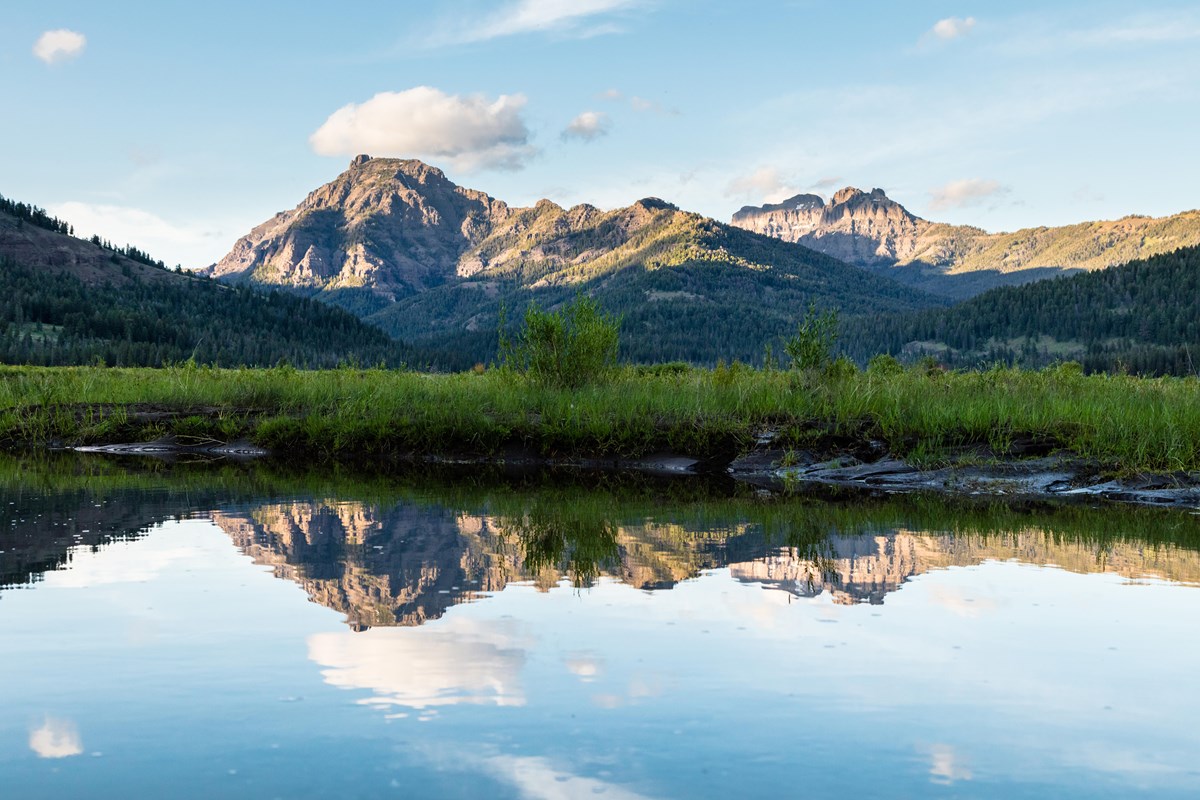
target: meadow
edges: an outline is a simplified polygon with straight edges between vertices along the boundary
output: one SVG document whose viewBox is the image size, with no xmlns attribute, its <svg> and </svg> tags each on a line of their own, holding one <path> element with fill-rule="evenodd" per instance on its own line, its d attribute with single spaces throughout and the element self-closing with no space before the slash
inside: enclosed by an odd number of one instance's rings
<svg viewBox="0 0 1200 800">
<path fill-rule="evenodd" d="M 757 369 L 737 364 L 708 369 L 671 364 L 648 367 L 621 366 L 580 387 L 563 387 L 502 368 L 443 375 L 388 369 L 222 369 L 188 364 L 166 368 L 0 367 L 0 445 L 11 451 L 60 445 L 147 441 L 171 434 L 190 442 L 249 440 L 281 455 L 333 461 L 401 460 L 432 455 L 494 458 L 517 452 L 555 458 L 634 458 L 665 451 L 723 461 L 750 450 L 769 432 L 777 449 L 853 450 L 871 442 L 882 443 L 891 454 L 928 465 L 963 459 L 996 459 L 1061 451 L 1115 473 L 1200 470 L 1200 379 L 1150 378 L 1108 374 L 1086 375 L 1073 363 L 1037 371 L 1000 368 L 983 371 L 949 371 L 927 367 L 903 368 L 890 359 L 861 371 L 842 361 L 821 369 Z"/>
</svg>

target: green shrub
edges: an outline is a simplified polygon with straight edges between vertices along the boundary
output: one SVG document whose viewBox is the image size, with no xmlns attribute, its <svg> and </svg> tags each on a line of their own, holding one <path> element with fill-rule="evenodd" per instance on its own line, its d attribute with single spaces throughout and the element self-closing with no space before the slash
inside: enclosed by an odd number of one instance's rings
<svg viewBox="0 0 1200 800">
<path fill-rule="evenodd" d="M 616 364 L 619 342 L 619 317 L 600 311 L 594 300 L 580 295 L 560 311 L 544 311 L 535 303 L 530 305 L 524 316 L 524 326 L 512 342 L 501 329 L 501 356 L 504 366 L 526 375 L 530 380 L 548 386 L 564 388 L 575 388 L 599 381 L 610 375 Z"/>
<path fill-rule="evenodd" d="M 810 305 L 804 317 L 797 326 L 797 331 L 785 344 L 785 351 L 792 360 L 794 367 L 803 370 L 815 370 L 825 368 L 832 360 L 832 351 L 837 335 L 837 311 L 832 309 L 818 314 L 815 305 Z"/>
<path fill-rule="evenodd" d="M 825 377 L 832 380 L 842 380 L 850 378 L 854 376 L 858 373 L 858 367 L 854 362 L 845 356 L 840 356 L 837 359 L 827 362 L 823 370 Z"/>
<path fill-rule="evenodd" d="M 867 370 L 868 374 L 883 376 L 897 375 L 903 372 L 904 368 L 900 361 L 890 354 L 878 354 L 870 359 L 868 363 Z"/>
</svg>

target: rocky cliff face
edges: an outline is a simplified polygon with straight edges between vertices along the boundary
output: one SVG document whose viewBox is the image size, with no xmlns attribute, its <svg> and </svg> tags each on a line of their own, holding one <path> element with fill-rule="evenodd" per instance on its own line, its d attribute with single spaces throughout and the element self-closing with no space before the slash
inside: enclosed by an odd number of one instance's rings
<svg viewBox="0 0 1200 800">
<path fill-rule="evenodd" d="M 912 257 L 918 239 L 932 224 L 913 215 L 877 188 L 868 193 L 852 187 L 847 187 L 838 191 L 827 204 L 817 195 L 801 194 L 779 204 L 743 208 L 733 216 L 733 225 L 787 241 L 804 244 L 841 260 L 861 266 L 889 266 Z"/>
<path fill-rule="evenodd" d="M 605 213 L 588 204 L 565 209 L 545 199 L 531 208 L 512 208 L 480 191 L 457 186 L 438 169 L 416 160 L 380 159 L 356 156 L 345 173 L 314 191 L 292 211 L 281 212 L 239 240 L 229 254 L 207 271 L 216 278 L 330 291 L 347 288 L 367 288 L 390 299 L 415 294 L 457 279 L 542 277 L 548 281 L 563 280 L 558 273 L 621 250 L 643 229 L 664 224 L 683 211 L 651 197 L 625 209 Z"/>
<path fill-rule="evenodd" d="M 959 300 L 1001 285 L 1013 285 L 1074 271 L 1101 269 L 1200 243 L 1200 211 L 1190 211 L 1161 219 L 1133 216 L 1114 221 L 1090 222 L 1056 228 L 1032 228 L 1009 233 L 989 233 L 979 228 L 935 223 L 916 217 L 877 188 L 868 193 L 849 187 L 839 190 L 827 204 L 815 195 L 801 194 L 779 204 L 744 207 L 732 216 L 735 226 L 799 244 L 922 289 Z"/>
<path fill-rule="evenodd" d="M 265 284 L 324 289 L 369 287 L 385 294 L 403 296 L 437 285 L 456 275 L 459 258 L 515 212 L 482 192 L 457 186 L 438 169 L 414 160 L 376 159 L 359 155 L 339 177 L 309 194 L 295 209 L 278 214 L 238 241 L 228 255 L 210 269 L 210 275 L 225 279 L 249 279 Z"/>
</svg>

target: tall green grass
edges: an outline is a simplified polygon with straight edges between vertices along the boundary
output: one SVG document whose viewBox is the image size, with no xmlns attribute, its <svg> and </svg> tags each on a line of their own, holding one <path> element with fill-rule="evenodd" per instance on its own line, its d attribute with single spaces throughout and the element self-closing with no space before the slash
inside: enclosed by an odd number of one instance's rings
<svg viewBox="0 0 1200 800">
<path fill-rule="evenodd" d="M 491 455 L 519 448 L 550 456 L 636 457 L 667 449 L 707 458 L 749 450 L 764 431 L 775 431 L 781 447 L 831 446 L 870 439 L 882 440 L 894 454 L 936 463 L 967 447 L 1003 456 L 1012 443 L 1030 439 L 1068 451 L 1110 470 L 1200 470 L 1200 381 L 1194 378 L 1142 378 L 1114 375 L 1083 375 L 1069 366 L 1039 371 L 997 369 L 981 372 L 902 371 L 820 372 L 758 370 L 736 365 L 714 369 L 623 367 L 608 381 L 572 390 L 526 381 L 503 371 L 442 375 L 398 371 L 347 369 L 323 371 L 227 369 L 187 366 L 158 369 L 0 367 L 0 443 L 10 447 L 125 441 L 175 434 L 230 440 L 246 437 L 273 450 L 319 458 L 381 458 L 428 453 Z"/>
</svg>

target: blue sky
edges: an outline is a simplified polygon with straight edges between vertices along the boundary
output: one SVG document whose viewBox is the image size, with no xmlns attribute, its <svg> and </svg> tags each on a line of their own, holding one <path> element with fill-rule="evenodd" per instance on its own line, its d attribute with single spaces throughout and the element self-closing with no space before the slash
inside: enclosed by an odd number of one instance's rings
<svg viewBox="0 0 1200 800">
<path fill-rule="evenodd" d="M 424 158 L 457 181 L 519 206 L 540 199 L 615 207 L 652 194 L 726 221 L 739 206 L 806 191 L 829 194 L 840 186 L 881 187 L 920 216 L 999 230 L 1138 214 L 1165 215 L 1200 206 L 1200 4 L 1189 2 L 859 2 L 719 2 L 715 0 L 479 0 L 359 2 L 352 8 L 286 2 L 114 2 L 14 3 L 0 25 L 5 125 L 0 126 L 0 194 L 47 207 L 85 231 L 143 247 L 172 264 L 199 267 L 220 258 L 240 235 L 340 172 L 355 152 Z"/>
</svg>

